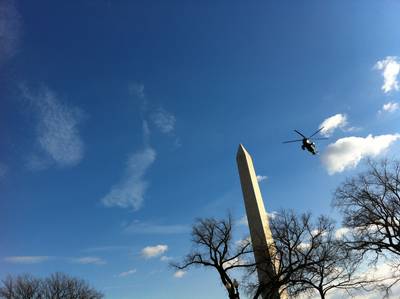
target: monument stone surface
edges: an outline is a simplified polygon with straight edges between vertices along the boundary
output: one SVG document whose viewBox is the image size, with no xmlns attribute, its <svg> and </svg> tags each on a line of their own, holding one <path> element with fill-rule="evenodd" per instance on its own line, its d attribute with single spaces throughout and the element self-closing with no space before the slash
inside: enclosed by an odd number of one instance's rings
<svg viewBox="0 0 400 299">
<path fill-rule="evenodd" d="M 267 284 L 271 277 L 275 276 L 274 264 L 276 261 L 272 260 L 274 247 L 274 243 L 271 231 L 269 225 L 269 220 L 264 205 L 253 163 L 251 156 L 241 143 L 236 156 L 245 206 L 252 244 L 254 249 L 254 254 L 255 260 L 258 265 L 257 270 L 258 277 L 260 284 Z M 286 294 L 279 295 L 278 291 L 275 293 L 267 296 L 264 291 L 262 294 L 263 299 L 270 298 L 278 299 L 279 298 L 287 298 Z"/>
</svg>

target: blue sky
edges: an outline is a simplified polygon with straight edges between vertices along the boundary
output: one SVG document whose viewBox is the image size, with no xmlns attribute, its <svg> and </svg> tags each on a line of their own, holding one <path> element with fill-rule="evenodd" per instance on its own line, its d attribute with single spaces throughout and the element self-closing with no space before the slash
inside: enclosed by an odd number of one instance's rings
<svg viewBox="0 0 400 299">
<path fill-rule="evenodd" d="M 8 273 L 28 272 L 40 276 L 59 271 L 82 277 L 104 292 L 107 298 L 188 298 L 203 298 L 207 286 L 207 298 L 221 298 L 225 295 L 214 273 L 198 269 L 177 276 L 168 266 L 168 260 L 180 257 L 190 249 L 190 226 L 197 217 L 223 217 L 229 210 L 238 220 L 245 216 L 235 159 L 238 144 L 242 142 L 254 158 L 257 174 L 267 177 L 260 182 L 267 211 L 275 211 L 284 208 L 328 214 L 339 219 L 330 206 L 333 191 L 346 177 L 359 172 L 366 157 L 397 157 L 400 148 L 399 103 L 400 36 L 399 1 L 386 1 L 256 1 L 248 5 L 237 1 L 52 1 L 16 1 L 0 0 L 0 279 Z M 296 138 L 293 128 L 310 135 L 325 122 L 326 141 L 319 142 L 320 155 L 314 156 L 302 151 L 299 144 L 283 145 L 282 141 Z M 246 236 L 246 227 L 237 225 L 237 239 Z"/>
</svg>

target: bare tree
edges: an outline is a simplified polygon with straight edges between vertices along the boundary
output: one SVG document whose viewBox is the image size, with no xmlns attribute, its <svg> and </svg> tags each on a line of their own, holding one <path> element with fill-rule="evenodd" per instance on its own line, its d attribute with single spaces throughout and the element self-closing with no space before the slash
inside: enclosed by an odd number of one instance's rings
<svg viewBox="0 0 400 299">
<path fill-rule="evenodd" d="M 23 299 L 28 298 L 26 299 L 31 299 L 41 298 L 40 293 L 41 283 L 39 279 L 35 278 L 28 274 L 24 274 L 15 278 L 8 276 L 2 281 L 3 285 L 0 289 L 0 298 L 11 299 L 19 298 Z"/>
<path fill-rule="evenodd" d="M 384 160 L 379 162 L 369 161 L 368 163 L 368 169 L 364 172 L 347 180 L 338 187 L 335 193 L 333 203 L 343 214 L 343 225 L 349 229 L 349 233 L 346 239 L 346 244 L 349 248 L 357 251 L 364 255 L 369 253 L 373 253 L 375 263 L 380 256 L 390 257 L 394 267 L 400 269 L 400 161 L 392 160 Z M 400 281 L 399 276 L 393 283 Z"/>
<path fill-rule="evenodd" d="M 380 163 L 369 161 L 368 165 L 370 169 L 356 177 L 349 179 L 340 186 L 335 192 L 334 205 L 340 209 L 344 216 L 343 222 L 346 227 L 352 229 L 352 239 L 348 241 L 348 245 L 355 249 L 365 251 L 373 251 L 378 254 L 383 251 L 387 251 L 400 256 L 400 161 L 391 161 L 385 160 Z"/>
<path fill-rule="evenodd" d="M 30 275 L 26 274 L 14 277 L 8 276 L 3 280 L 0 289 L 0 298 L 9 299 L 99 299 L 103 298 L 103 294 L 102 294 L 91 287 L 83 280 L 67 276 L 66 274 L 56 273 L 45 279 L 34 278 Z"/>
<path fill-rule="evenodd" d="M 197 220 L 192 229 L 192 242 L 194 247 L 192 251 L 185 257 L 183 262 L 179 264 L 173 263 L 172 266 L 182 270 L 192 266 L 208 267 L 214 269 L 218 274 L 221 282 L 225 288 L 230 299 L 239 299 L 238 283 L 232 276 L 232 270 L 253 265 L 244 263 L 245 257 L 252 252 L 251 246 L 249 241 L 238 242 L 238 244 L 234 244 L 232 237 L 232 221 L 230 216 L 226 219 L 218 220 L 213 218 L 201 219 Z"/>
<path fill-rule="evenodd" d="M 286 292 L 293 297 L 306 293 L 311 293 L 317 291 L 321 298 L 325 298 L 326 294 L 333 289 L 349 289 L 360 288 L 372 282 L 357 276 L 357 270 L 361 260 L 355 255 L 351 255 L 334 236 L 335 228 L 331 219 L 321 216 L 313 223 L 310 214 L 297 215 L 291 211 L 282 211 L 272 219 L 270 225 L 275 244 L 271 244 L 274 248 L 269 252 L 274 252 L 274 273 L 267 282 L 248 284 L 248 288 L 255 299 L 262 294 L 268 298 L 273 298 L 273 294 L 278 291 L 282 294 Z"/>
</svg>

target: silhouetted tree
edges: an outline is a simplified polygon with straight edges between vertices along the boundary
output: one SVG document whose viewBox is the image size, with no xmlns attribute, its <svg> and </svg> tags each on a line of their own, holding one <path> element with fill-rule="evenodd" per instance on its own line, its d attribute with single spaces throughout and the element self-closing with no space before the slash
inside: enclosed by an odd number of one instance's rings
<svg viewBox="0 0 400 299">
<path fill-rule="evenodd" d="M 252 252 L 250 242 L 245 240 L 234 245 L 232 238 L 232 221 L 230 216 L 226 219 L 218 220 L 213 218 L 201 219 L 197 220 L 192 229 L 192 241 L 194 248 L 185 258 L 183 262 L 179 264 L 173 262 L 171 266 L 182 270 L 192 266 L 196 266 L 212 268 L 218 273 L 220 280 L 225 288 L 230 299 L 239 299 L 238 283 L 231 275 L 232 270 L 253 265 L 244 263 L 245 257 Z"/>
<path fill-rule="evenodd" d="M 360 288 L 372 283 L 357 275 L 357 269 L 361 262 L 360 258 L 345 250 L 341 242 L 334 237 L 335 229 L 332 220 L 322 216 L 313 222 L 310 214 L 297 215 L 291 211 L 282 211 L 270 220 L 270 226 L 275 243 L 271 245 L 270 252 L 274 253 L 272 257 L 274 269 L 274 273 L 267 282 L 248 283 L 248 288 L 254 299 L 258 298 L 262 294 L 268 298 L 272 298 L 278 290 L 281 294 L 287 292 L 290 296 L 295 297 L 305 293 L 311 293 L 317 291 L 321 298 L 325 298 L 326 294 L 333 289 L 349 289 Z"/>
<path fill-rule="evenodd" d="M 358 175 L 348 179 L 338 187 L 335 193 L 333 203 L 343 214 L 343 225 L 350 230 L 346 237 L 346 244 L 349 248 L 357 251 L 364 255 L 370 253 L 374 253 L 374 261 L 376 262 L 380 256 L 390 257 L 393 266 L 398 269 L 400 268 L 400 161 L 392 160 L 384 160 L 380 162 L 375 162 L 370 160 L 366 171 Z M 393 282 L 395 283 L 400 281 L 400 277 Z"/>
<path fill-rule="evenodd" d="M 0 298 L 9 299 L 99 299 L 103 298 L 103 294 L 102 294 L 91 287 L 83 280 L 71 277 L 61 273 L 56 273 L 45 279 L 34 278 L 30 275 L 26 274 L 14 277 L 8 276 L 3 280 L 0 289 Z"/>
</svg>

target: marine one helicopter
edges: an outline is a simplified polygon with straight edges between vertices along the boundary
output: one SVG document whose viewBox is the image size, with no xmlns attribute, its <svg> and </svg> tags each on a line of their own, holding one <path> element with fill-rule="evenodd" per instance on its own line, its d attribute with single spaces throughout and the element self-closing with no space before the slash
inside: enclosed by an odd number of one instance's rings
<svg viewBox="0 0 400 299">
<path fill-rule="evenodd" d="M 309 137 L 307 137 L 300 132 L 296 130 L 294 130 L 296 133 L 303 137 L 302 139 L 293 140 L 282 142 L 285 143 L 302 142 L 302 146 L 300 147 L 304 150 L 307 149 L 308 151 L 314 155 L 318 153 L 315 143 L 310 139 L 323 129 L 323 127 L 321 127 Z M 329 138 L 320 137 L 319 138 L 315 138 L 312 140 L 322 140 L 327 139 Z"/>
</svg>

